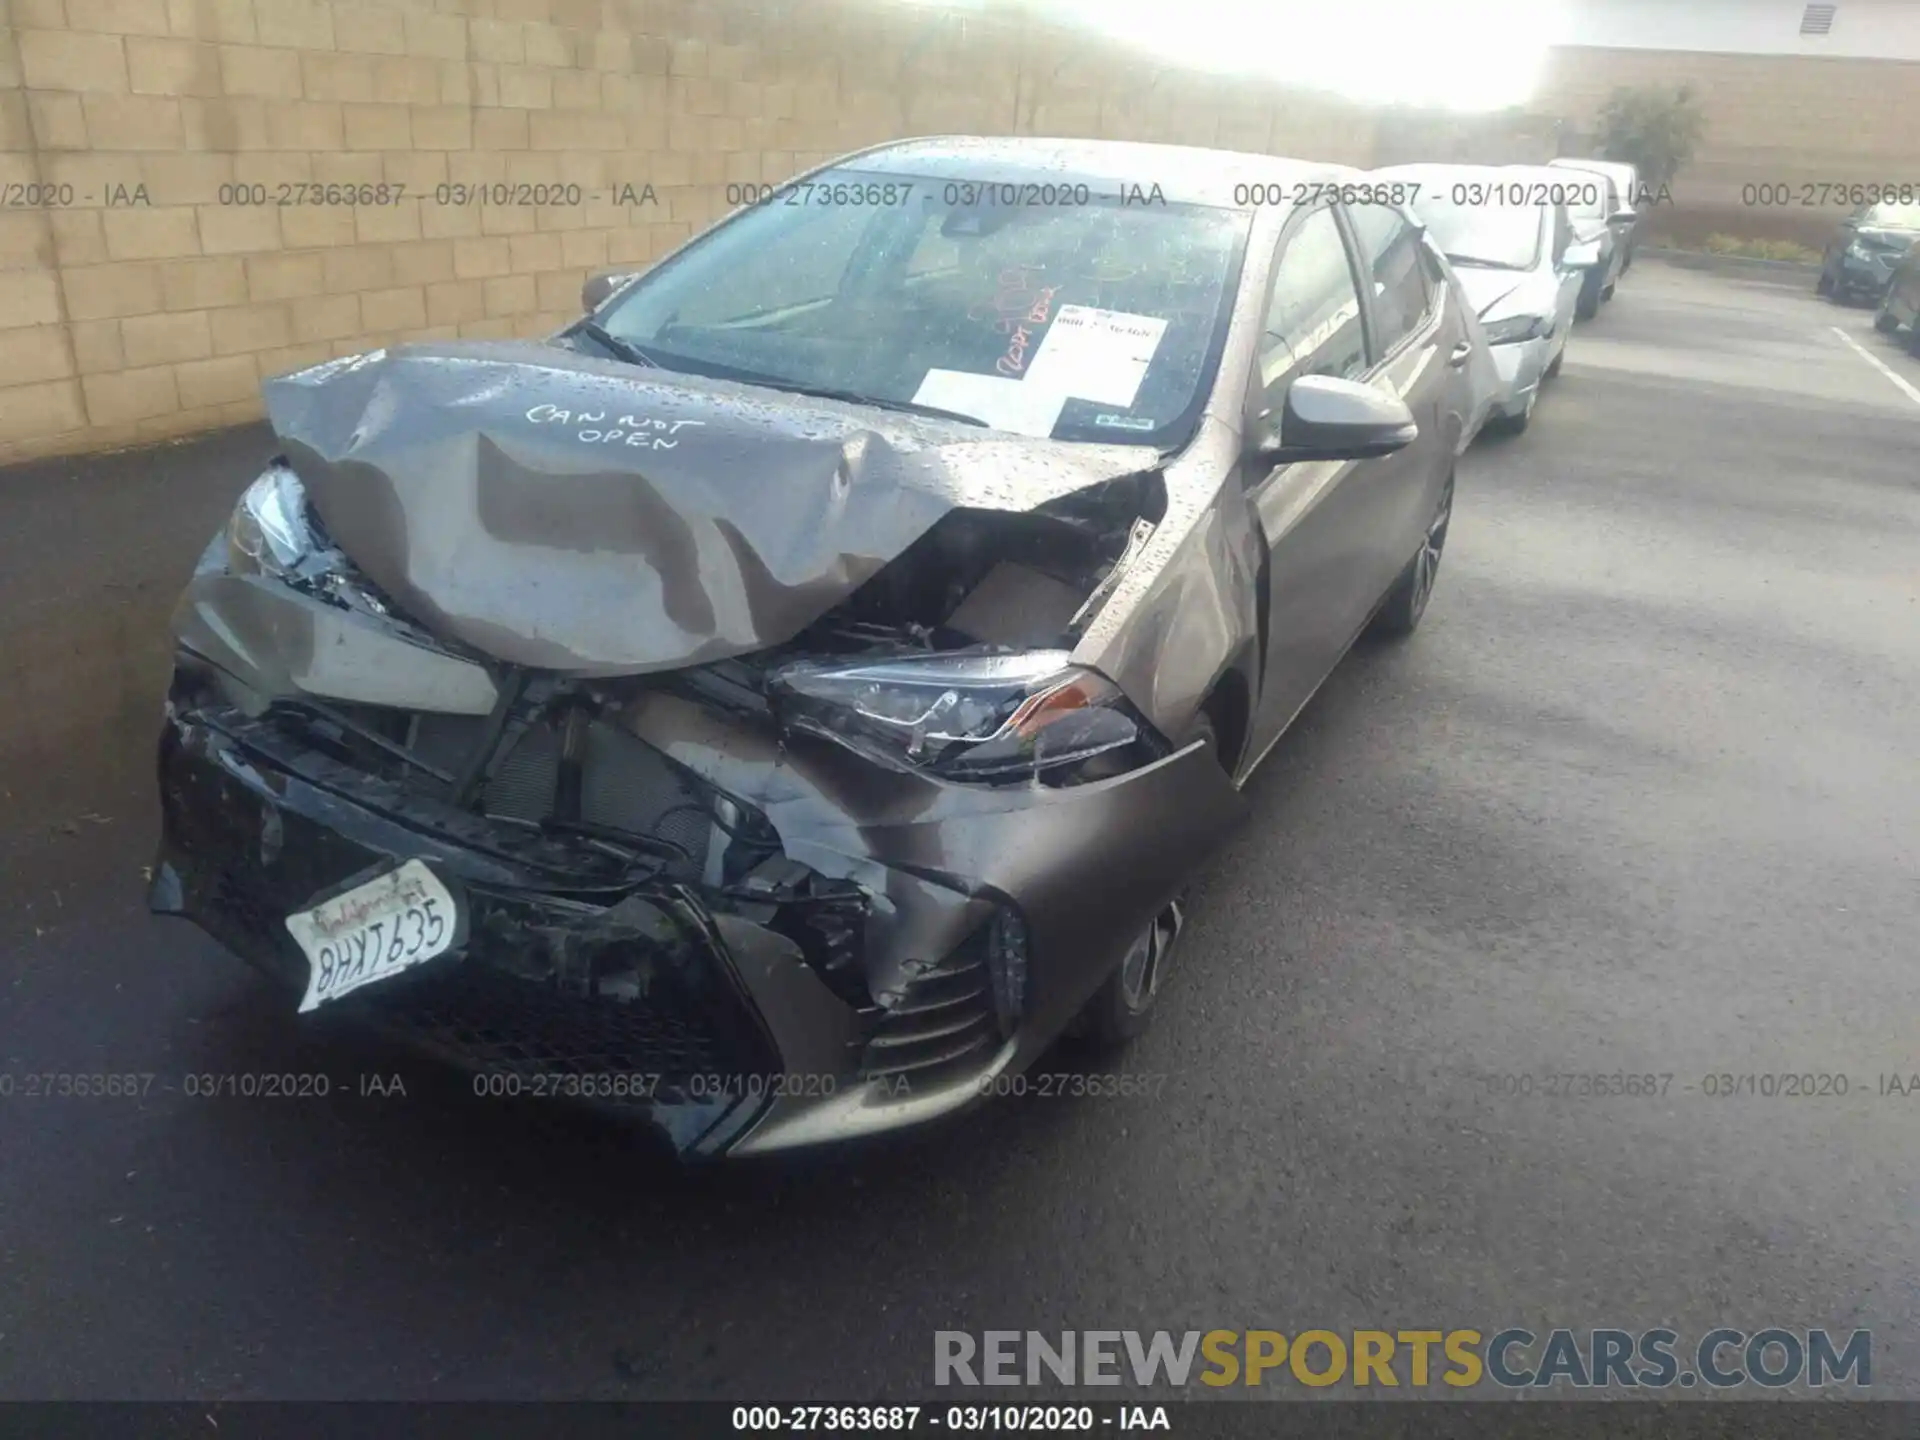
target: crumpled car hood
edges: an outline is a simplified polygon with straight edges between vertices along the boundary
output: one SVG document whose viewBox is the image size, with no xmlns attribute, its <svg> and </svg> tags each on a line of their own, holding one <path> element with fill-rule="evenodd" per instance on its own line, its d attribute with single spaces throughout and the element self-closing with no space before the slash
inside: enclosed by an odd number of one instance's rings
<svg viewBox="0 0 1920 1440">
<path fill-rule="evenodd" d="M 1024 439 L 953 423 L 840 405 L 686 374 L 637 369 L 538 342 L 402 347 L 332 362 L 268 382 L 263 388 L 269 418 L 328 532 L 365 575 L 426 629 L 511 663 L 584 675 L 636 674 L 702 663 L 786 642 L 845 598 L 953 508 L 1019 511 L 1159 464 L 1153 449 Z"/>
<path fill-rule="evenodd" d="M 1478 315 L 1484 317 L 1531 277 L 1527 272 L 1514 271 L 1462 265 L 1455 265 L 1454 271 L 1470 304 Z"/>
</svg>

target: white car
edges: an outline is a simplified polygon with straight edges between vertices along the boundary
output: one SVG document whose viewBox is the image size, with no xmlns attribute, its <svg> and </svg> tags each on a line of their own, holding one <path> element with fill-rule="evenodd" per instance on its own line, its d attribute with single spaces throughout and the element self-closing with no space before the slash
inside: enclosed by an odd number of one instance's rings
<svg viewBox="0 0 1920 1440">
<path fill-rule="evenodd" d="M 1623 273 L 1631 266 L 1637 244 L 1639 212 L 1644 198 L 1637 168 L 1630 163 L 1562 156 L 1548 162 L 1550 167 L 1583 170 L 1606 176 L 1614 182 L 1614 204 L 1606 219 L 1617 229 L 1621 252 L 1619 272 Z"/>
<path fill-rule="evenodd" d="M 1527 427 L 1544 383 L 1559 374 L 1584 280 L 1603 259 L 1598 244 L 1576 241 L 1564 192 L 1583 183 L 1564 172 L 1532 166 L 1408 165 L 1373 172 L 1375 182 L 1405 185 L 1410 196 L 1406 203 L 1449 262 L 1485 334 L 1498 373 L 1490 411 L 1491 423 L 1514 433 Z"/>
</svg>

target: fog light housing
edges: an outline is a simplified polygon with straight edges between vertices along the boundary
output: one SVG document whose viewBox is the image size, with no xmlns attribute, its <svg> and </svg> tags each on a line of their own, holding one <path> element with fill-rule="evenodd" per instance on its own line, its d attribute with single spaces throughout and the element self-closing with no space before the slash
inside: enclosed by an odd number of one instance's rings
<svg viewBox="0 0 1920 1440">
<path fill-rule="evenodd" d="M 1029 979 L 1029 936 L 1024 920 L 1016 910 L 1004 906 L 997 910 L 988 930 L 987 961 L 996 1017 L 1003 1037 L 1011 1037 L 1025 1011 Z"/>
</svg>

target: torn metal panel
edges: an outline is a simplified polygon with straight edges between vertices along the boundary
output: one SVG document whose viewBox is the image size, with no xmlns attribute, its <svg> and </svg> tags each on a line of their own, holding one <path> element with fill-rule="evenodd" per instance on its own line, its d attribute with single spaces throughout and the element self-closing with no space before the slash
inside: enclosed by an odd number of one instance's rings
<svg viewBox="0 0 1920 1440">
<path fill-rule="evenodd" d="M 1222 457 L 1238 449 L 1238 434 L 1208 423 L 1192 449 L 1166 470 L 1167 513 L 1080 636 L 1073 659 L 1109 676 L 1165 734 L 1182 734 L 1233 658 L 1256 636 L 1255 581 L 1263 545 L 1240 495 L 1221 496 Z M 1228 468 L 1226 484 L 1238 487 Z"/>
<path fill-rule="evenodd" d="M 956 786 L 874 766 L 838 746 L 725 717 L 676 696 L 650 692 L 633 701 L 622 721 L 648 744 L 758 808 L 778 832 L 784 853 L 825 875 L 852 880 L 874 895 L 875 924 L 896 929 L 894 943 L 879 945 L 869 973 L 877 992 L 906 984 L 905 959 L 946 953 L 958 941 L 960 924 L 944 895 L 1012 896 L 1031 927 L 1033 950 L 1049 962 L 1036 968 L 1031 1014 L 1067 1018 L 1103 978 L 1105 962 L 1169 900 L 1193 866 L 1221 842 L 1245 814 L 1245 802 L 1210 754 L 1194 748 L 1113 780 L 1061 788 Z"/>
</svg>

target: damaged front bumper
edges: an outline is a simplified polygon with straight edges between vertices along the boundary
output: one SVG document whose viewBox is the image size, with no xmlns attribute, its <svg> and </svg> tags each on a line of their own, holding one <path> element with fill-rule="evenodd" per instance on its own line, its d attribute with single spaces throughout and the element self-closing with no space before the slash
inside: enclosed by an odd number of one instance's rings
<svg viewBox="0 0 1920 1440">
<path fill-rule="evenodd" d="M 1491 414 L 1500 419 L 1516 419 L 1527 413 L 1536 398 L 1561 337 L 1556 334 L 1524 341 L 1504 343 L 1490 347 L 1496 368 L 1497 386 Z"/>
<path fill-rule="evenodd" d="M 183 648 L 160 745 L 163 830 L 149 901 L 155 912 L 186 916 L 297 996 L 307 965 L 283 921 L 349 881 L 420 858 L 462 898 L 470 928 L 461 950 L 328 1005 L 478 1074 L 508 1076 L 507 1093 L 557 1094 L 643 1121 L 686 1157 L 756 1154 L 839 1141 L 927 1121 L 969 1105 L 998 1073 L 1028 1064 L 1060 1033 L 1198 859 L 1239 817 L 1242 802 L 1210 755 L 1197 746 L 1117 778 L 1068 788 L 959 786 L 879 769 L 828 742 L 788 736 L 667 691 L 645 690 L 593 720 L 591 785 L 632 788 L 643 758 L 777 834 L 778 853 L 743 877 L 722 867 L 642 874 L 599 834 L 558 833 L 454 804 L 341 759 L 302 729 L 316 690 L 353 674 L 354 630 L 383 645 L 392 638 L 352 620 L 325 674 L 310 664 L 289 678 L 241 662 L 252 650 L 230 604 L 198 607 L 191 588 L 179 616 L 182 634 L 207 639 L 210 617 L 241 677 L 190 646 Z M 452 707 L 454 674 L 421 672 L 439 703 Z M 250 689 L 266 675 L 276 700 Z"/>
</svg>

